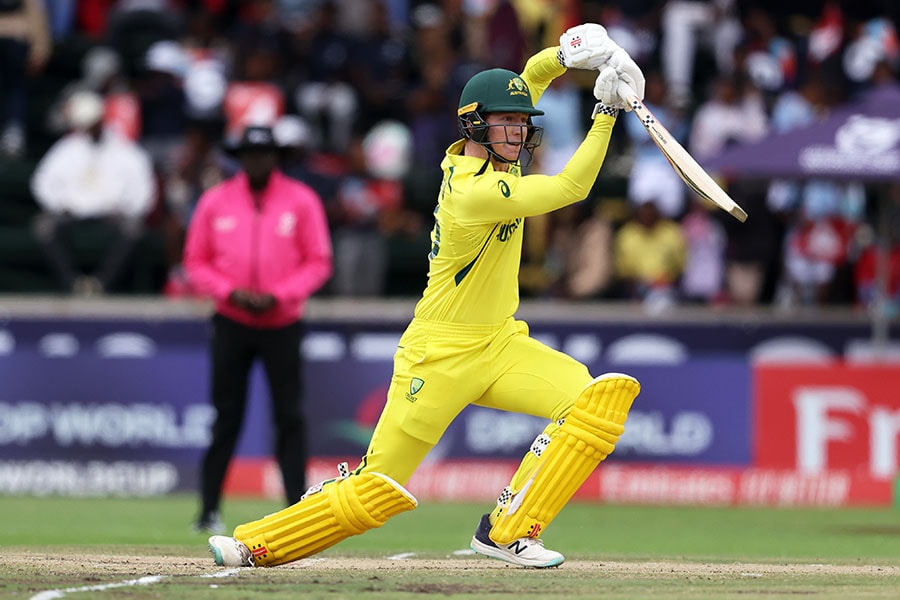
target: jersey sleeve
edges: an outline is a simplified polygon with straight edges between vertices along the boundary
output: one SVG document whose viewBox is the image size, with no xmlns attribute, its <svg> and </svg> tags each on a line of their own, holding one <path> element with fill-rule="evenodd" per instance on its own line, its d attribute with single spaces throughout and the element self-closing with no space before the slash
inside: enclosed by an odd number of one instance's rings
<svg viewBox="0 0 900 600">
<path fill-rule="evenodd" d="M 588 196 L 604 160 L 616 118 L 598 113 L 584 140 L 560 173 L 556 175 L 533 174 L 520 177 L 508 172 L 489 171 L 472 179 L 471 187 L 458 209 L 457 215 L 460 220 L 475 223 L 486 223 L 521 217 L 527 217 L 547 213 L 584 199 Z"/>
<path fill-rule="evenodd" d="M 530 89 L 532 104 L 536 105 L 542 95 L 553 80 L 566 72 L 566 68 L 560 64 L 557 55 L 559 46 L 544 49 L 534 55 L 527 61 L 521 76 Z"/>
</svg>

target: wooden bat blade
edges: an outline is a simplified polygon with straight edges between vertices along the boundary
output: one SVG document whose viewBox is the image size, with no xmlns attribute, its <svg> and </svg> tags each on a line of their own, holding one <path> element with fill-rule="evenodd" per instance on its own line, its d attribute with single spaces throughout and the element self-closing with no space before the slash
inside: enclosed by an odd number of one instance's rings
<svg viewBox="0 0 900 600">
<path fill-rule="evenodd" d="M 715 204 L 742 222 L 746 221 L 748 215 L 712 178 L 664 127 L 629 86 L 620 81 L 619 92 L 629 105 L 656 145 L 682 180 L 698 195 Z"/>
</svg>

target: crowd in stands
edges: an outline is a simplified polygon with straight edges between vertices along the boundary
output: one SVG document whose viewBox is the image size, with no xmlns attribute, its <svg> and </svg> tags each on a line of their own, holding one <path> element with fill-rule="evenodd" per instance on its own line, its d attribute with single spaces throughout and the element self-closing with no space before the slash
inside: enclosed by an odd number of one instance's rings
<svg viewBox="0 0 900 600">
<path fill-rule="evenodd" d="M 443 151 L 456 139 L 456 106 L 463 83 L 481 68 L 501 67 L 519 71 L 532 52 L 556 44 L 560 33 L 577 22 L 598 22 L 638 61 L 647 78 L 645 103 L 701 162 L 732 145 L 808 125 L 830 110 L 876 87 L 898 85 L 900 6 L 895 0 L 770 1 L 695 0 L 0 0 L 0 291 L 191 295 L 192 288 L 181 267 L 184 233 L 200 193 L 235 173 L 235 159 L 225 150 L 247 124 L 271 124 L 282 148 L 282 171 L 311 185 L 323 199 L 333 236 L 336 272 L 321 295 L 374 297 L 415 295 L 423 288 Z M 852 181 L 724 181 L 729 192 L 751 215 L 745 224 L 705 204 L 681 182 L 633 115 L 621 114 L 607 160 L 591 195 L 579 204 L 527 222 L 521 281 L 523 297 L 631 301 L 661 307 L 679 303 L 730 305 L 862 305 L 871 301 L 875 274 L 873 250 L 887 231 L 897 249 L 891 253 L 889 292 L 900 302 L 900 182 L 879 187 Z M 553 84 L 540 100 L 545 135 L 531 171 L 557 173 L 582 137 L 593 102 L 590 73 L 571 72 Z M 889 194 L 888 227 L 878 227 L 875 197 Z"/>
</svg>

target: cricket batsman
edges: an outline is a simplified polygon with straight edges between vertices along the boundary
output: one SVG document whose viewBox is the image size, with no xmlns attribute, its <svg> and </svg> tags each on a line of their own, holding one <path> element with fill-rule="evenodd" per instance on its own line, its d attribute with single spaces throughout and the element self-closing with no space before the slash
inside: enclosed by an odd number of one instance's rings
<svg viewBox="0 0 900 600">
<path fill-rule="evenodd" d="M 404 486 L 456 416 L 469 404 L 544 417 L 550 422 L 534 442 L 494 508 L 482 516 L 470 545 L 475 552 L 524 567 L 544 568 L 562 565 L 565 556 L 544 546 L 540 536 L 598 464 L 613 451 L 641 385 L 631 376 L 611 372 L 593 378 L 584 364 L 530 337 L 527 323 L 514 317 L 519 303 L 518 279 L 525 218 L 550 212 L 587 198 L 601 167 L 619 109 L 626 106 L 617 91 L 619 80 L 627 82 L 643 98 L 645 78 L 633 60 L 609 38 L 602 25 L 584 24 L 570 29 L 560 37 L 560 46 L 544 49 L 528 60 L 522 74 L 495 68 L 477 73 L 465 84 L 458 106 L 458 126 L 462 138 L 450 146 L 442 163 L 443 179 L 436 209 L 427 286 L 398 345 L 387 400 L 364 457 L 354 471 L 342 464 L 339 476 L 310 488 L 299 502 L 278 512 L 236 527 L 232 537 L 212 536 L 208 543 L 216 564 L 223 566 L 275 566 L 311 556 L 349 537 L 383 525 L 392 516 L 415 508 L 418 502 Z M 543 130 L 532 123 L 532 116 L 544 114 L 533 106 L 553 80 L 571 67 L 598 71 L 594 92 L 597 100 L 586 137 L 558 175 L 521 174 L 541 140 Z"/>
</svg>

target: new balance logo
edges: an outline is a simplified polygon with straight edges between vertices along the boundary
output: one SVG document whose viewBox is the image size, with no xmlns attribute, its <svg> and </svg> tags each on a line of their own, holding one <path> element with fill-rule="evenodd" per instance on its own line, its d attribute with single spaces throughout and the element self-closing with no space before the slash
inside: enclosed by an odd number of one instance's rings
<svg viewBox="0 0 900 600">
<path fill-rule="evenodd" d="M 514 542 L 507 546 L 507 549 L 513 551 L 517 555 L 526 550 L 528 546 L 524 544 L 519 540 L 514 541 Z"/>
</svg>

